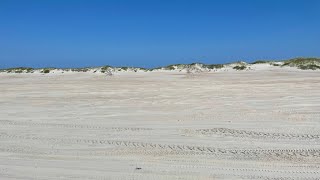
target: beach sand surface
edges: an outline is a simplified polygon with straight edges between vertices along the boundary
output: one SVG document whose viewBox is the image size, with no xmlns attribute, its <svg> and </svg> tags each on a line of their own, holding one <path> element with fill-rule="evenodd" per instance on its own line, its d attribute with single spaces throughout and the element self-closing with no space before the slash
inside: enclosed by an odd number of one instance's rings
<svg viewBox="0 0 320 180">
<path fill-rule="evenodd" d="M 307 71 L 283 69 L 261 68 L 260 70 L 199 73 L 191 76 L 181 72 L 156 72 L 118 73 L 111 77 L 95 73 L 16 74 L 0 73 L 0 179 L 39 179 L 43 180 L 70 179 L 126 179 L 130 180 L 173 179 L 320 179 L 320 80 L 319 71 Z"/>
</svg>

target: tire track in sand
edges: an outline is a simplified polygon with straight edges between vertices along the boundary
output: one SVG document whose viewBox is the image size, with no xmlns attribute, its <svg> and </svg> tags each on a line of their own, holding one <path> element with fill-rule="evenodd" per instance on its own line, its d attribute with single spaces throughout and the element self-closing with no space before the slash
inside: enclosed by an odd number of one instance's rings
<svg viewBox="0 0 320 180">
<path fill-rule="evenodd" d="M 183 134 L 191 135 L 194 134 L 210 136 L 214 135 L 223 136 L 228 136 L 240 138 L 245 138 L 264 139 L 284 139 L 305 140 L 320 140 L 320 135 L 310 134 L 306 134 L 276 133 L 271 133 L 254 131 L 242 130 L 233 129 L 225 128 L 213 128 L 209 129 L 198 129 L 194 130 L 184 129 Z"/>
<path fill-rule="evenodd" d="M 109 145 L 117 147 L 122 147 L 136 149 L 140 150 L 149 154 L 154 150 L 160 151 L 173 152 L 177 154 L 184 154 L 188 155 L 197 154 L 213 155 L 220 156 L 229 156 L 245 158 L 254 158 L 261 159 L 259 158 L 284 159 L 291 160 L 296 158 L 300 158 L 304 159 L 309 158 L 314 158 L 314 160 L 320 158 L 320 149 L 228 149 L 212 147 L 204 146 L 198 146 L 182 144 L 171 144 L 151 143 L 128 141 L 113 140 L 97 139 L 84 139 L 62 138 L 51 138 L 35 136 L 19 135 L 12 135 L 4 133 L 0 133 L 0 138 L 5 139 L 22 139 L 27 140 L 40 141 L 50 143 L 80 144 L 89 145 Z"/>
</svg>

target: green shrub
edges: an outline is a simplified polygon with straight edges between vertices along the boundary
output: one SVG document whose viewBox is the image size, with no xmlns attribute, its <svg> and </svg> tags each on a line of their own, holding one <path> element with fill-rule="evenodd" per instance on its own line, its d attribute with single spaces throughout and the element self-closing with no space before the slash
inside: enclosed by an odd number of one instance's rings
<svg viewBox="0 0 320 180">
<path fill-rule="evenodd" d="M 158 67 L 150 69 L 150 71 L 158 70 L 162 68 L 161 67 Z"/>
<path fill-rule="evenodd" d="M 105 71 L 109 69 L 109 68 L 113 68 L 111 66 L 107 65 L 102 67 L 101 66 L 101 70 Z"/>
<path fill-rule="evenodd" d="M 174 65 L 170 65 L 164 68 L 167 70 L 175 70 L 175 69 Z"/>
<path fill-rule="evenodd" d="M 290 64 L 290 62 L 284 62 L 281 66 L 282 67 L 291 65 Z"/>
<path fill-rule="evenodd" d="M 50 73 L 50 70 L 49 69 L 45 69 L 41 72 L 44 73 Z"/>
<path fill-rule="evenodd" d="M 70 70 L 73 72 L 86 72 L 90 70 L 87 68 L 74 68 Z"/>
<path fill-rule="evenodd" d="M 137 68 L 143 71 L 147 71 L 147 69 L 142 67 Z"/>
<path fill-rule="evenodd" d="M 267 61 L 259 60 L 257 61 L 256 61 L 250 64 L 264 64 L 269 62 Z"/>
<path fill-rule="evenodd" d="M 16 73 L 23 73 L 23 70 L 17 70 L 13 71 Z"/>
<path fill-rule="evenodd" d="M 243 70 L 247 68 L 246 66 L 236 66 L 234 67 L 233 68 L 233 69 L 238 70 Z"/>
<path fill-rule="evenodd" d="M 298 68 L 304 70 L 315 70 L 320 69 L 320 66 L 312 64 L 308 64 L 310 65 L 299 65 Z"/>
<path fill-rule="evenodd" d="M 26 69 L 27 73 L 33 73 L 33 71 L 34 73 L 33 68 L 28 68 Z"/>
<path fill-rule="evenodd" d="M 318 58 L 295 58 L 293 59 L 292 59 L 285 61 L 283 65 L 281 66 L 286 66 L 297 67 L 301 66 L 314 65 L 319 65 L 320 63 L 320 59 Z"/>
<path fill-rule="evenodd" d="M 192 65 L 201 64 L 199 65 L 203 64 L 202 65 L 204 64 L 199 62 L 195 62 L 188 65 L 194 66 Z"/>
<path fill-rule="evenodd" d="M 33 72 L 33 68 L 25 67 L 18 67 L 16 68 L 10 68 L 6 69 L 6 72 L 9 73 L 13 72 L 14 73 L 23 73 L 25 70 L 27 74 L 28 73 Z"/>
<path fill-rule="evenodd" d="M 224 67 L 224 65 L 222 64 L 211 64 L 209 65 L 208 65 L 203 66 L 209 69 L 220 69 Z"/>
<path fill-rule="evenodd" d="M 120 67 L 120 70 L 122 70 L 126 71 L 130 68 L 126 67 Z"/>
</svg>

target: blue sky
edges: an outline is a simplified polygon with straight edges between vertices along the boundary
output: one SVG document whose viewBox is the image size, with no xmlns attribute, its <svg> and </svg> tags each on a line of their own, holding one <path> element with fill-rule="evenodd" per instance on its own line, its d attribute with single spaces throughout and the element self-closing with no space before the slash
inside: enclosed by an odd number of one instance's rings
<svg viewBox="0 0 320 180">
<path fill-rule="evenodd" d="M 95 66 L 103 65 L 152 67 L 170 64 L 198 62 L 211 63 L 221 63 L 240 60 L 250 61 L 260 59 L 283 59 L 295 57 L 320 57 L 320 0 L 314 0 L 158 0 L 37 0 L 0 0 L 0 68 L 21 66 L 40 67 L 72 67 Z"/>
</svg>

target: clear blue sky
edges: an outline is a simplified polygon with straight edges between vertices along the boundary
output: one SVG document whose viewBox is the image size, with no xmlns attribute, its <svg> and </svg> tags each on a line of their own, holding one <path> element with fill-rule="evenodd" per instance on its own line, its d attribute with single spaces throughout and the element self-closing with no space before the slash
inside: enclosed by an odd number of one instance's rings
<svg viewBox="0 0 320 180">
<path fill-rule="evenodd" d="M 46 66 L 57 67 L 77 67 L 106 65 L 151 67 L 169 64 L 198 62 L 211 63 L 221 63 L 239 60 L 274 59 L 281 59 L 305 56 L 320 57 L 320 0 L 162 0 L 0 0 L 0 68 L 20 66 L 42 67 Z"/>
</svg>

